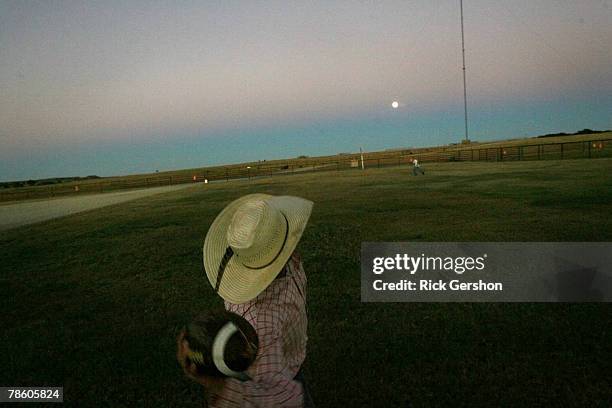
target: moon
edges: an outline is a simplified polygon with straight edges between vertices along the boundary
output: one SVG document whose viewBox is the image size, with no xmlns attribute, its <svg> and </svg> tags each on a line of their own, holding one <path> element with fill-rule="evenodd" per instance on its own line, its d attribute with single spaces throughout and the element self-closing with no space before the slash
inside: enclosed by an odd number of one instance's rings
<svg viewBox="0 0 612 408">
<path fill-rule="evenodd" d="M 393 109 L 397 109 L 399 106 L 399 102 L 397 101 L 393 101 L 391 105 Z"/>
</svg>

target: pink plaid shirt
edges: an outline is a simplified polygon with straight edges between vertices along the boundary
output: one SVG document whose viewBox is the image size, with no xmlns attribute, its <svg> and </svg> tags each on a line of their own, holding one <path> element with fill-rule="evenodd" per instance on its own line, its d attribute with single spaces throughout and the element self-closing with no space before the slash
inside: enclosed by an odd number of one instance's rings
<svg viewBox="0 0 612 408">
<path fill-rule="evenodd" d="M 252 380 L 242 382 L 232 378 L 227 378 L 220 393 L 212 395 L 210 399 L 210 407 L 303 407 L 303 391 L 301 383 L 294 379 L 305 359 L 307 338 L 306 332 L 307 326 L 306 304 L 305 300 L 306 290 L 306 278 L 300 258 L 295 252 L 285 266 L 284 275 L 278 277 L 256 298 L 243 304 L 233 304 L 225 301 L 225 308 L 244 317 L 257 331 L 259 342 L 259 349 L 255 362 L 247 369 L 247 373 Z"/>
</svg>

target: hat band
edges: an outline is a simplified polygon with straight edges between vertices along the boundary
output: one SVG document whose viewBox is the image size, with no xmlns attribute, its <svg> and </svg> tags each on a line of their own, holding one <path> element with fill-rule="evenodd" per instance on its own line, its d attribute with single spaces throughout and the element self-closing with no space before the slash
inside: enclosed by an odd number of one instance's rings
<svg viewBox="0 0 612 408">
<path fill-rule="evenodd" d="M 282 252 L 284 248 L 287 241 L 289 229 L 289 225 L 287 217 L 281 212 L 286 222 L 286 227 L 285 234 L 282 245 L 280 247 L 279 251 L 271 261 L 264 265 L 259 267 L 252 267 L 247 265 L 243 263 L 243 265 L 247 268 L 252 270 L 256 270 L 263 269 L 269 266 L 276 261 Z"/>
<path fill-rule="evenodd" d="M 224 255 L 220 263 L 217 273 L 215 288 L 215 293 L 218 293 L 222 278 L 225 271 L 227 265 L 234 253 L 232 247 L 228 246 Z"/>
</svg>

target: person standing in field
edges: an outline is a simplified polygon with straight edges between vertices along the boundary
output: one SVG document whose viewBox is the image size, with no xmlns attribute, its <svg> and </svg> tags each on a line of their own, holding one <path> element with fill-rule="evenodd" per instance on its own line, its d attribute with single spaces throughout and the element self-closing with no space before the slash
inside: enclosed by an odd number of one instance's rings
<svg viewBox="0 0 612 408">
<path fill-rule="evenodd" d="M 416 177 L 419 173 L 423 175 L 425 174 L 421 167 L 416 158 L 415 157 L 412 161 L 413 166 L 412 170 L 412 174 Z"/>
<path fill-rule="evenodd" d="M 246 369 L 233 375 L 218 377 L 198 373 L 194 364 L 190 364 L 188 357 L 193 351 L 183 333 L 179 338 L 177 357 L 187 376 L 205 386 L 209 407 L 306 407 L 313 406 L 305 385 L 301 369 L 306 356 L 307 330 L 306 297 L 306 277 L 300 257 L 295 250 L 311 214 L 312 202 L 298 197 L 251 194 L 230 203 L 217 217 L 208 231 L 203 248 L 204 267 L 208 279 L 215 292 L 224 299 L 225 309 L 243 318 L 255 331 L 257 338 L 257 351 L 254 359 Z"/>
</svg>

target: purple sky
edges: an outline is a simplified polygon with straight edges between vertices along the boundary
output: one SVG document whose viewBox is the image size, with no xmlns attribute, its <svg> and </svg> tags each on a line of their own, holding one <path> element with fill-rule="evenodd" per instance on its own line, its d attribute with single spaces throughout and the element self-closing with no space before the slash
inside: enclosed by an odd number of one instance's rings
<svg viewBox="0 0 612 408">
<path fill-rule="evenodd" d="M 459 1 L 309 2 L 265 1 L 152 2 L 6 1 L 0 3 L 0 180 L 86 174 L 110 175 L 307 154 L 330 154 L 365 147 L 369 149 L 454 142 L 463 135 Z M 606 1 L 464 1 L 469 108 L 474 121 L 471 127 L 474 140 L 523 136 L 532 132 L 573 131 L 586 127 L 612 129 L 612 6 Z M 392 112 L 391 101 L 399 100 L 401 107 Z"/>
</svg>

